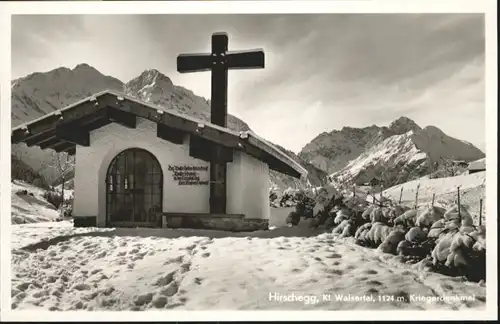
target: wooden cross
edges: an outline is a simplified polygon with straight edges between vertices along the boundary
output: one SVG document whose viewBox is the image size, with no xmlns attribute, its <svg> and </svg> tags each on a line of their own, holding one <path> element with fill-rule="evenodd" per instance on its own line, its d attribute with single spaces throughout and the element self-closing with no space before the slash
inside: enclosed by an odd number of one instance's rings
<svg viewBox="0 0 500 324">
<path fill-rule="evenodd" d="M 264 68 L 264 52 L 261 50 L 254 50 L 239 52 L 228 52 L 228 37 L 226 33 L 214 33 L 212 36 L 212 48 L 211 53 L 203 54 L 180 54 L 177 58 L 177 69 L 179 73 L 186 73 L 207 71 L 211 71 L 211 114 L 210 119 L 211 123 L 223 127 L 227 127 L 227 95 L 228 69 L 247 69 Z M 214 158 L 210 163 L 210 213 L 226 213 L 226 164 L 223 160 L 223 150 L 219 145 L 214 148 Z"/>
</svg>

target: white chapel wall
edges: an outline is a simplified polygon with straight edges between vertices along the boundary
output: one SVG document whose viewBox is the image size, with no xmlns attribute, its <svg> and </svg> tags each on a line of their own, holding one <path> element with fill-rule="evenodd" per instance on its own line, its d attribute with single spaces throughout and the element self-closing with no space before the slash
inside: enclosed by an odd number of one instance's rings
<svg viewBox="0 0 500 324">
<path fill-rule="evenodd" d="M 234 162 L 228 164 L 227 213 L 244 214 L 246 218 L 263 219 L 269 219 L 270 214 L 269 199 L 269 168 L 267 164 L 242 152 L 234 152 Z"/>
<path fill-rule="evenodd" d="M 98 216 L 98 226 L 105 226 L 106 200 L 106 188 L 105 179 L 108 167 L 113 158 L 123 150 L 131 148 L 142 148 L 153 154 L 158 160 L 161 166 L 164 178 L 163 201 L 163 212 L 178 212 L 209 213 L 209 185 L 179 185 L 172 177 L 172 172 L 168 170 L 168 165 L 207 166 L 209 170 L 200 172 L 200 181 L 208 181 L 210 176 L 209 169 L 209 163 L 189 156 L 189 144 L 187 135 L 183 145 L 177 145 L 156 137 L 156 124 L 148 120 L 137 118 L 137 129 L 130 129 L 115 123 L 110 124 L 90 133 L 91 147 L 77 147 L 76 154 L 74 216 Z"/>
<path fill-rule="evenodd" d="M 164 179 L 163 200 L 163 212 L 210 213 L 209 200 L 210 192 L 209 185 L 180 185 L 172 179 L 172 174 L 168 169 L 168 165 L 208 166 L 208 172 L 200 172 L 201 180 L 209 181 L 209 163 L 189 156 L 189 139 L 187 135 L 183 145 L 177 145 L 161 139 L 156 136 L 156 125 L 152 122 L 138 118 L 137 129 L 132 129 L 113 123 L 91 132 L 91 147 L 77 147 L 76 156 L 74 213 L 75 217 L 82 216 L 98 216 L 98 226 L 105 226 L 106 202 L 106 189 L 105 178 L 109 164 L 116 155 L 126 149 L 133 148 L 142 148 L 153 154 L 158 160 L 161 165 Z M 269 170 L 268 165 L 242 152 L 235 152 L 233 162 L 228 164 L 227 173 L 227 213 L 245 214 L 247 218 L 269 219 Z"/>
</svg>

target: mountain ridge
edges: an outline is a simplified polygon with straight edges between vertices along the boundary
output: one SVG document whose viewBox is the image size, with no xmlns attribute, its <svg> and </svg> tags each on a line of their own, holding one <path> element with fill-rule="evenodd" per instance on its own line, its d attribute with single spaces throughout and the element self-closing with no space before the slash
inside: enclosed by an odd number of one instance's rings
<svg viewBox="0 0 500 324">
<path fill-rule="evenodd" d="M 360 128 L 345 126 L 338 130 L 320 133 L 302 148 L 297 154 L 278 145 L 273 144 L 309 171 L 309 176 L 305 182 L 271 171 L 271 184 L 284 190 L 288 187 L 299 188 L 324 185 L 329 179 L 338 178 L 339 181 L 360 183 L 392 173 L 387 171 L 388 165 L 399 170 L 398 174 L 391 174 L 391 182 L 398 182 L 411 179 L 414 174 L 421 175 L 427 172 L 431 173 L 437 161 L 443 158 L 471 161 L 484 157 L 484 153 L 470 143 L 450 137 L 435 126 L 420 127 L 416 122 L 402 115 L 385 126 L 370 125 Z M 126 82 L 102 73 L 88 64 L 82 63 L 72 68 L 61 67 L 45 72 L 36 72 L 12 81 L 12 126 L 35 119 L 102 91 L 113 90 L 162 107 L 166 110 L 173 110 L 208 121 L 210 120 L 210 101 L 179 85 L 175 85 L 169 77 L 156 69 L 146 69 L 137 76 Z M 43 151 L 35 147 L 28 148 L 25 144 L 15 144 L 12 150 L 14 156 L 42 175 L 50 182 L 58 178 L 53 169 L 48 166 L 53 158 L 50 150 Z M 232 115 L 228 115 L 228 128 L 238 131 L 250 130 L 249 125 Z"/>
<path fill-rule="evenodd" d="M 167 111 L 172 110 L 205 120 L 210 121 L 210 101 L 204 97 L 198 96 L 188 89 L 174 84 L 170 78 L 156 69 L 147 69 L 137 76 L 126 82 L 104 74 L 88 64 L 83 63 L 77 65 L 73 68 L 61 67 L 53 69 L 47 72 L 36 72 L 11 81 L 12 95 L 12 127 L 35 119 L 102 91 L 107 90 L 118 91 L 137 99 L 163 107 Z M 38 172 L 51 183 L 57 180 L 58 176 L 53 168 L 48 167 L 53 161 L 53 152 L 49 150 L 41 150 L 36 147 L 28 147 L 24 144 L 14 144 L 12 148 L 12 157 L 20 160 Z M 305 182 L 271 171 L 271 181 L 286 187 L 301 187 L 307 185 L 307 181 Z M 243 121 L 232 115 L 228 115 L 228 128 L 238 131 L 250 130 L 249 126 Z M 326 173 L 317 170 L 312 166 L 306 164 L 307 168 L 313 172 L 310 182 L 318 185 L 326 180 Z M 293 152 L 283 149 L 285 153 L 300 163 L 298 158 Z"/>
<path fill-rule="evenodd" d="M 430 138 L 439 139 L 446 138 L 459 151 L 464 149 L 470 151 L 464 159 L 468 161 L 473 161 L 471 159 L 484 157 L 484 153 L 479 149 L 469 142 L 453 138 L 445 134 L 442 130 L 435 126 L 430 125 L 423 128 L 408 117 L 402 116 L 385 126 L 372 125 L 358 128 L 345 126 L 338 130 L 333 130 L 329 132 L 322 132 L 302 148 L 297 155 L 306 161 L 325 171 L 330 174 L 334 174 L 347 166 L 349 162 L 357 158 L 364 152 L 393 136 L 405 134 L 409 132 L 416 134 L 412 139 L 417 147 L 426 150 L 427 144 L 423 142 L 428 142 Z M 450 153 L 443 156 L 444 158 L 459 159 L 463 158 L 458 153 L 454 155 Z M 431 154 L 431 160 L 439 159 L 441 155 L 435 153 L 435 149 Z"/>
</svg>

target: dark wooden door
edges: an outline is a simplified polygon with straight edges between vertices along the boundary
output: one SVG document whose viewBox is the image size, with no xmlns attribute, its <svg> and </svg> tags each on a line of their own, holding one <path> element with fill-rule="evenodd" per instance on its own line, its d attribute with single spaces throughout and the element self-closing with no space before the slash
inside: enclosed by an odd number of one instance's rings
<svg viewBox="0 0 500 324">
<path fill-rule="evenodd" d="M 159 220 L 156 216 L 156 212 L 162 211 L 163 183 L 163 176 L 160 165 L 156 158 L 150 152 L 140 149 L 135 148 L 126 150 L 118 154 L 111 162 L 107 172 L 106 183 L 107 206 L 106 211 L 107 226 L 116 227 L 150 227 L 159 225 Z"/>
</svg>

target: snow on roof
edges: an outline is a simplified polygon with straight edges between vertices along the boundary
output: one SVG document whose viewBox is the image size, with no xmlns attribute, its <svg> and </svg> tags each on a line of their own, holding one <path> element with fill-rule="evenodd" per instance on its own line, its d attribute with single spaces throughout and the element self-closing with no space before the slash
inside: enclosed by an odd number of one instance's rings
<svg viewBox="0 0 500 324">
<path fill-rule="evenodd" d="M 246 133 L 268 146 L 275 151 L 285 158 L 292 164 L 293 164 L 295 169 L 299 170 L 303 177 L 307 176 L 308 172 L 308 171 L 297 162 L 283 152 L 275 146 L 266 140 L 256 134 L 252 131 L 251 130 L 249 131 L 243 132 Z"/>
<path fill-rule="evenodd" d="M 477 160 L 469 163 L 468 168 L 470 170 L 485 170 L 486 168 L 486 158 L 482 158 L 482 159 Z"/>
<path fill-rule="evenodd" d="M 169 109 L 168 110 L 163 107 L 146 102 L 140 100 L 116 91 L 110 90 L 104 90 L 74 103 L 70 105 L 25 123 L 12 128 L 12 133 L 17 130 L 27 128 L 27 126 L 42 120 L 52 115 L 58 116 L 64 111 L 68 110 L 88 101 L 94 101 L 99 97 L 107 94 L 115 96 L 119 100 L 123 100 L 125 99 L 150 108 L 188 120 L 220 131 L 229 134 L 243 138 L 251 137 L 270 149 L 274 152 L 297 172 L 300 173 L 301 177 L 307 177 L 308 171 L 297 162 L 273 145 L 256 134 L 252 131 L 238 132 L 225 127 L 213 124 L 205 120 L 200 119 Z"/>
</svg>

